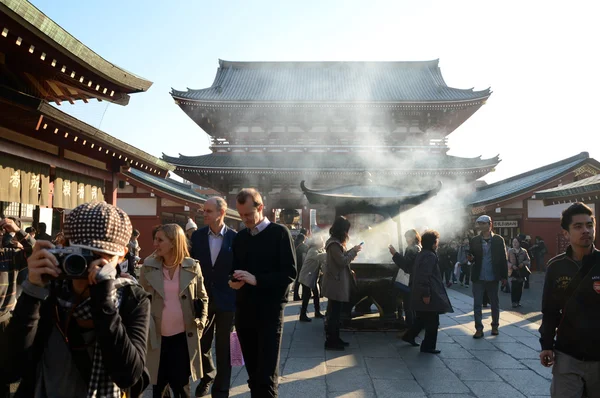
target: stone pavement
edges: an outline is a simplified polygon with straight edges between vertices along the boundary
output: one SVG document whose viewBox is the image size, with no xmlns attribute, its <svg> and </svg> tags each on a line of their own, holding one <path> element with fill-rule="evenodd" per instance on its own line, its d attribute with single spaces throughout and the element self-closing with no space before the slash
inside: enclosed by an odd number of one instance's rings
<svg viewBox="0 0 600 398">
<path fill-rule="evenodd" d="M 537 330 L 538 326 L 508 312 L 501 312 L 500 336 L 490 337 L 490 310 L 484 310 L 485 339 L 476 340 L 471 337 L 474 332 L 472 305 L 472 299 L 457 289 L 449 289 L 448 293 L 455 309 L 454 313 L 441 316 L 438 347 L 442 352 L 439 356 L 420 353 L 418 347 L 412 347 L 396 338 L 396 332 L 347 332 L 341 337 L 352 344 L 345 352 L 325 351 L 323 347 L 323 321 L 315 319 L 310 323 L 297 322 L 300 304 L 296 302 L 287 305 L 281 357 L 280 397 L 292 397 L 329 398 L 376 397 L 380 398 L 413 397 L 455 398 L 462 397 L 526 397 L 549 396 L 551 371 L 541 366 L 538 357 L 539 347 Z M 247 375 L 243 368 L 235 368 L 232 377 L 232 387 L 230 397 L 246 398 L 250 396 L 246 385 Z"/>
</svg>

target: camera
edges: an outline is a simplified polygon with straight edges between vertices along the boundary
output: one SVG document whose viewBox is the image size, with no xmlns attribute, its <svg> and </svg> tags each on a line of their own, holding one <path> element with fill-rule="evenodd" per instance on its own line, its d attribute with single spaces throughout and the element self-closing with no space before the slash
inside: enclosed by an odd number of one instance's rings
<svg viewBox="0 0 600 398">
<path fill-rule="evenodd" d="M 98 257 L 89 250 L 76 247 L 65 247 L 63 248 L 56 248 L 47 251 L 54 255 L 59 263 L 59 268 L 63 271 L 59 278 L 60 279 L 86 279 L 88 276 L 88 264 L 97 259 Z"/>
</svg>

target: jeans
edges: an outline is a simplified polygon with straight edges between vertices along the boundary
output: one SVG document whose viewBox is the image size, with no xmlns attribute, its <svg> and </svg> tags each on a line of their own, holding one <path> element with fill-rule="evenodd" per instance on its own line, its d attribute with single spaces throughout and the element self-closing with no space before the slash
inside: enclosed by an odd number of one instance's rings
<svg viewBox="0 0 600 398">
<path fill-rule="evenodd" d="M 491 304 L 492 320 L 492 328 L 497 328 L 499 325 L 499 294 L 498 296 L 499 285 L 499 281 L 477 281 L 472 283 L 472 288 L 474 300 L 474 309 L 475 327 L 477 331 L 483 331 L 482 316 L 482 306 L 484 293 L 487 293 Z"/>
<path fill-rule="evenodd" d="M 425 329 L 425 336 L 421 344 L 421 351 L 434 350 L 436 347 L 439 322 L 439 312 L 421 311 L 417 311 L 415 320 L 412 327 L 409 330 L 404 336 L 405 339 L 412 340 L 419 334 L 422 329 Z"/>
<path fill-rule="evenodd" d="M 466 264 L 462 264 L 461 267 L 461 271 L 459 280 L 462 284 L 463 282 L 463 281 L 467 284 L 471 283 L 470 282 L 470 275 L 471 265 Z"/>
<path fill-rule="evenodd" d="M 523 291 L 524 281 L 521 279 L 513 279 L 512 282 L 511 299 L 512 303 L 520 303 Z"/>
</svg>

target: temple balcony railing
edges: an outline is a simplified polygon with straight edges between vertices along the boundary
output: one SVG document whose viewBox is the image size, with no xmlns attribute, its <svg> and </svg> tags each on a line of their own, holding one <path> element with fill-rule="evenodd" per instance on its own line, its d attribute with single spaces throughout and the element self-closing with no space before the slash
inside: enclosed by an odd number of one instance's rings
<svg viewBox="0 0 600 398">
<path fill-rule="evenodd" d="M 323 153 L 327 152 L 344 153 L 368 152 L 387 153 L 391 152 L 400 153 L 422 152 L 437 153 L 444 153 L 448 151 L 449 147 L 440 143 L 429 145 L 230 145 L 214 145 L 209 148 L 214 152 L 221 153 L 230 153 L 234 152 L 245 153 L 272 153 L 293 152 L 300 153 L 304 152 L 313 153 Z"/>
</svg>

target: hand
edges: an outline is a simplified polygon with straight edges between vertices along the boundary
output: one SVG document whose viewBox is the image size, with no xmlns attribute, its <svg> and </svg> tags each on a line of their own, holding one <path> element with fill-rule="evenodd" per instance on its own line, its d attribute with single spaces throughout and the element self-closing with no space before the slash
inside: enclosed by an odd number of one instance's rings
<svg viewBox="0 0 600 398">
<path fill-rule="evenodd" d="M 20 231 L 20 229 L 13 220 L 8 218 L 3 218 L 5 219 L 0 220 L 0 229 L 3 229 L 9 233 L 16 233 Z"/>
<path fill-rule="evenodd" d="M 48 277 L 56 278 L 60 275 L 61 271 L 58 266 L 58 262 L 55 256 L 46 250 L 54 248 L 53 244 L 47 241 L 37 241 L 34 247 L 31 255 L 27 258 L 28 270 L 28 279 L 31 284 L 42 287 L 46 285 Z"/>
<path fill-rule="evenodd" d="M 396 254 L 397 252 L 393 245 L 389 245 L 389 247 L 388 247 L 390 252 L 392 255 L 392 256 Z"/>
<path fill-rule="evenodd" d="M 235 290 L 238 290 L 245 285 L 245 282 L 241 281 L 237 282 L 229 281 L 228 283 L 231 288 Z"/>
<path fill-rule="evenodd" d="M 422 298 L 424 303 L 427 305 L 431 304 L 430 303 L 430 301 L 431 297 L 424 297 Z"/>
<path fill-rule="evenodd" d="M 98 283 L 96 279 L 97 275 L 102 271 L 103 274 L 110 274 L 112 270 L 116 276 L 116 269 L 118 265 L 119 261 L 119 256 L 114 256 L 109 260 L 103 258 L 95 260 L 89 264 L 88 269 L 88 281 L 91 286 Z"/>
<path fill-rule="evenodd" d="M 255 276 L 249 272 L 240 270 L 236 270 L 233 274 L 234 278 L 253 286 L 257 286 L 257 281 Z"/>
<path fill-rule="evenodd" d="M 353 247 L 353 250 L 357 253 L 359 253 L 362 249 L 362 245 L 357 245 Z"/>
<path fill-rule="evenodd" d="M 546 367 L 552 367 L 554 363 L 555 359 L 555 355 L 553 351 L 554 350 L 543 350 L 540 354 L 540 360 L 542 365 Z"/>
<path fill-rule="evenodd" d="M 121 272 L 120 275 L 121 278 L 127 278 L 135 281 L 136 279 L 130 274 L 126 272 Z"/>
</svg>

